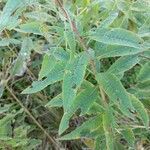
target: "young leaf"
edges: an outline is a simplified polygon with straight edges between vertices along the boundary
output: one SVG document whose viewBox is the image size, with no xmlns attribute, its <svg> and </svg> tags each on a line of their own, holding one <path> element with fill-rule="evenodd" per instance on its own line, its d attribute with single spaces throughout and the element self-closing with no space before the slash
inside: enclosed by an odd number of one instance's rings
<svg viewBox="0 0 150 150">
<path fill-rule="evenodd" d="M 130 31 L 124 29 L 118 28 L 98 28 L 98 29 L 90 34 L 90 38 L 99 42 L 101 42 L 106 44 L 115 45 L 119 45 L 132 47 L 137 48 L 141 48 L 141 43 L 143 43 L 143 40 L 137 35 Z"/>
<path fill-rule="evenodd" d="M 141 101 L 137 99 L 134 95 L 130 95 L 130 98 L 133 106 L 141 119 L 146 127 L 148 128 L 149 126 L 149 118 L 148 113 L 145 108 Z"/>
<path fill-rule="evenodd" d="M 46 79 L 38 81 L 33 82 L 31 86 L 25 89 L 22 93 L 23 94 L 30 94 L 35 93 L 42 90 L 49 85 L 59 81 L 63 79 L 63 77 L 66 65 L 66 62 L 59 62 L 61 63 L 57 63 L 55 66 L 49 73 L 46 77 Z"/>
<path fill-rule="evenodd" d="M 131 101 L 128 95 L 128 94 L 118 78 L 113 74 L 107 73 L 100 73 L 98 74 L 97 74 L 96 78 L 98 82 L 102 87 L 108 96 L 110 100 L 113 100 L 111 101 L 117 102 L 117 100 L 119 100 L 120 106 L 121 111 L 126 115 L 130 117 L 131 117 L 131 115 L 129 111 L 130 108 L 132 111 L 133 107 Z"/>
<path fill-rule="evenodd" d="M 40 80 L 44 77 L 47 76 L 50 71 L 54 68 L 56 63 L 56 59 L 52 56 L 50 56 L 46 54 L 44 55 L 46 56 L 44 56 L 41 69 L 39 73 L 39 77 L 38 80 Z"/>
<path fill-rule="evenodd" d="M 86 53 L 82 53 L 80 54 L 76 57 L 70 60 L 66 67 L 66 69 L 63 81 L 62 89 L 63 103 L 64 108 L 65 112 L 68 108 L 70 108 L 71 105 L 76 95 L 77 90 L 80 86 L 83 81 L 85 73 L 89 58 L 87 54 Z"/>
</svg>

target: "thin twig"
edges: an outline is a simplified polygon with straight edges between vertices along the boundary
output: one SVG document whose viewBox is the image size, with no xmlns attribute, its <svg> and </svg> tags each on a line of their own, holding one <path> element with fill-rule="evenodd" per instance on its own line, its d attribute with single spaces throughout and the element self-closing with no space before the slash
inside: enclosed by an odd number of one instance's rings
<svg viewBox="0 0 150 150">
<path fill-rule="evenodd" d="M 42 126 L 35 118 L 29 111 L 22 103 L 16 96 L 12 90 L 6 85 L 6 88 L 12 96 L 16 101 L 24 110 L 33 121 L 43 132 L 47 137 L 49 141 L 49 142 L 53 144 L 55 148 L 60 149 L 60 148 L 59 144 L 55 141 L 56 140 L 52 138 Z"/>
</svg>

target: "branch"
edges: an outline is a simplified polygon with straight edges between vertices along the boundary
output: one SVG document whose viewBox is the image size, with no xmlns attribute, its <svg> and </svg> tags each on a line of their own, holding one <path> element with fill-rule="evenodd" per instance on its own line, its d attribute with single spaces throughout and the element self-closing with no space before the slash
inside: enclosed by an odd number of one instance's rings
<svg viewBox="0 0 150 150">
<path fill-rule="evenodd" d="M 56 140 L 52 138 L 42 126 L 34 117 L 29 111 L 22 103 L 16 96 L 11 89 L 7 86 L 6 87 L 6 88 L 12 96 L 16 101 L 24 110 L 33 121 L 43 132 L 46 136 L 48 138 L 49 142 L 53 144 L 55 148 L 59 150 L 60 148 L 59 144 L 55 141 Z"/>
</svg>

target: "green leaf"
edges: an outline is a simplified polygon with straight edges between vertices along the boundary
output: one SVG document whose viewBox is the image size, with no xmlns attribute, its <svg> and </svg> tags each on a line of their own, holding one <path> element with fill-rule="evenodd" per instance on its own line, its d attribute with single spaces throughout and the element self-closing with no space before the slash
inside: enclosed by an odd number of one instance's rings
<svg viewBox="0 0 150 150">
<path fill-rule="evenodd" d="M 141 83 L 141 82 L 137 84 L 137 87 L 142 90 L 150 91 L 150 80 L 148 80 L 146 81 Z"/>
<path fill-rule="evenodd" d="M 54 18 L 46 12 L 43 12 L 38 10 L 36 11 L 28 12 L 24 14 L 25 17 L 36 20 L 42 22 L 50 22 L 54 20 L 56 18 Z"/>
<path fill-rule="evenodd" d="M 52 56 L 50 56 L 46 54 L 44 55 L 46 56 L 44 56 L 41 69 L 39 73 L 39 77 L 38 80 L 40 80 L 44 77 L 47 76 L 50 71 L 54 68 L 56 63 L 56 59 Z"/>
<path fill-rule="evenodd" d="M 107 150 L 114 150 L 114 140 L 113 136 L 112 123 L 112 118 L 110 113 L 111 112 L 107 110 L 103 116 L 103 126 L 106 140 L 106 144 Z"/>
<path fill-rule="evenodd" d="M 0 106 L 0 115 L 8 111 L 12 105 L 13 104 L 7 104 L 3 106 Z"/>
<path fill-rule="evenodd" d="M 118 16 L 118 12 L 110 12 L 110 14 L 106 19 L 101 22 L 99 27 L 102 28 L 104 28 L 109 27 Z"/>
<path fill-rule="evenodd" d="M 14 117 L 14 115 L 12 114 L 7 114 L 6 116 L 1 119 L 0 120 L 0 139 L 3 140 L 3 138 L 9 137 L 10 136 L 11 138 L 12 127 L 11 126 L 11 122 Z"/>
<path fill-rule="evenodd" d="M 105 145 L 103 137 L 100 136 L 96 138 L 95 143 L 94 150 L 106 150 L 106 143 Z"/>
<path fill-rule="evenodd" d="M 96 56 L 100 59 L 102 58 L 106 58 L 120 56 L 132 55 L 137 54 L 141 52 L 143 52 L 147 50 L 148 48 L 145 47 L 137 48 L 127 46 L 117 45 L 110 45 L 99 42 L 96 42 L 95 47 L 95 52 Z"/>
<path fill-rule="evenodd" d="M 100 114 L 104 112 L 104 107 L 99 104 L 96 102 L 94 102 L 89 109 L 87 113 L 87 114 L 91 115 L 92 114 Z"/>
<path fill-rule="evenodd" d="M 128 116 L 131 117 L 131 113 L 129 111 L 130 108 L 132 111 L 133 107 L 132 104 L 127 92 L 123 86 L 120 81 L 114 74 L 106 73 L 100 73 L 98 74 L 97 74 L 96 78 L 100 86 L 101 86 L 108 96 L 110 100 L 116 103 L 117 103 L 117 99 L 119 102 L 120 108 L 123 113 Z"/>
<path fill-rule="evenodd" d="M 74 58 L 69 61 L 66 67 L 65 73 L 63 81 L 62 89 L 63 103 L 64 108 L 65 112 L 68 108 L 70 108 L 71 105 L 73 101 L 76 96 L 76 93 L 78 89 L 83 81 L 87 65 L 88 65 L 89 58 L 86 53 L 82 53 L 80 54 Z"/>
<path fill-rule="evenodd" d="M 93 130 L 96 130 L 101 124 L 102 120 L 100 116 L 95 117 L 89 119 L 89 120 L 85 122 L 80 126 L 70 133 L 61 137 L 60 140 L 69 140 L 78 139 L 82 137 L 86 137 L 90 136 L 91 133 L 95 131 Z"/>
<path fill-rule="evenodd" d="M 62 80 L 63 78 L 64 73 L 66 65 L 66 62 L 59 62 L 61 63 L 57 63 L 56 65 L 49 73 L 46 77 L 46 79 L 38 81 L 34 81 L 31 86 L 25 89 L 22 93 L 23 94 L 30 94 L 38 92 L 42 90 L 48 86 L 49 85 Z"/>
<path fill-rule="evenodd" d="M 71 28 L 70 29 L 70 24 L 65 24 L 66 26 L 65 27 L 64 36 L 68 44 L 71 51 L 75 51 L 76 49 L 76 40 L 75 35 Z"/>
<path fill-rule="evenodd" d="M 15 61 L 13 66 L 11 70 L 11 75 L 14 76 L 22 76 L 26 70 L 27 68 L 27 63 L 30 59 L 30 55 L 33 44 L 32 46 L 32 40 L 29 38 L 25 38 L 23 41 L 21 49 L 17 58 Z"/>
<path fill-rule="evenodd" d="M 133 106 L 138 114 L 138 115 L 141 119 L 143 122 L 143 124 L 146 125 L 144 126 L 148 128 L 149 126 L 149 118 L 148 113 L 141 101 L 137 99 L 134 95 L 130 95 L 130 98 Z"/>
<path fill-rule="evenodd" d="M 21 42 L 19 40 L 11 38 L 2 38 L 4 39 L 0 40 L 0 46 L 9 46 L 11 44 L 20 44 Z"/>
<path fill-rule="evenodd" d="M 13 0 L 8 0 L 4 8 L 3 9 L 2 13 L 0 17 L 0 32 L 2 32 L 7 26 L 8 25 L 11 14 L 18 8 L 19 8 L 22 3 L 22 0 L 18 0 L 12 1 Z"/>
<path fill-rule="evenodd" d="M 58 95 L 49 101 L 45 106 L 46 107 L 62 107 L 63 105 L 62 94 L 60 94 Z"/>
<path fill-rule="evenodd" d="M 22 24 L 18 27 L 20 28 L 15 28 L 16 31 L 24 33 L 31 33 L 41 35 L 45 35 L 46 32 L 48 32 L 48 29 L 46 25 L 39 22 L 28 22 L 24 24 Z"/>
<path fill-rule="evenodd" d="M 1 80 L 0 83 L 0 99 L 3 95 L 3 93 L 5 89 L 5 83 L 6 81 L 5 80 Z"/>
<path fill-rule="evenodd" d="M 27 6 L 29 6 L 33 4 L 34 2 L 35 4 L 35 0 L 23 0 L 25 1 L 19 0 L 8 0 L 4 8 L 3 9 L 2 13 L 0 17 L 0 32 L 2 32 L 5 28 L 9 28 L 9 29 L 13 28 L 19 24 L 21 22 L 18 19 L 18 17 L 20 14 L 18 16 L 17 12 L 15 15 L 15 11 L 17 11 L 17 9 Z"/>
<path fill-rule="evenodd" d="M 91 87 L 91 88 L 83 90 L 75 99 L 73 102 L 72 107 L 69 109 L 72 110 L 73 108 L 77 108 L 75 109 L 80 108 L 81 110 L 81 115 L 86 114 L 90 107 L 95 101 L 99 99 L 99 97 L 98 90 L 93 87 Z"/>
<path fill-rule="evenodd" d="M 69 59 L 70 57 L 68 52 L 66 51 L 61 47 L 53 47 L 55 48 L 50 48 L 50 50 L 46 53 L 49 55 L 50 55 L 54 56 L 56 60 L 61 61 L 69 61 Z"/>
<path fill-rule="evenodd" d="M 142 82 L 149 80 L 150 80 L 150 63 L 148 62 L 149 63 L 145 63 L 142 67 L 137 78 L 139 79 L 137 80 L 140 80 Z"/>
<path fill-rule="evenodd" d="M 77 110 L 77 109 L 81 109 L 81 115 L 85 114 L 87 113 L 89 109 L 96 100 L 99 99 L 98 93 L 97 89 L 96 89 L 92 86 L 88 88 L 85 88 L 87 89 L 81 91 L 73 101 L 72 104 L 68 110 L 66 111 L 65 112 L 60 123 L 59 130 L 59 134 L 62 134 L 69 126 L 69 120 Z"/>
<path fill-rule="evenodd" d="M 121 57 L 116 61 L 114 61 L 116 62 L 112 64 L 110 68 L 109 68 L 107 72 L 115 75 L 118 76 L 118 75 L 122 77 L 125 71 L 127 71 L 136 65 L 140 60 L 141 59 L 137 56 L 139 55 L 131 55 L 127 56 Z"/>
<path fill-rule="evenodd" d="M 126 130 L 125 128 L 122 132 L 123 135 L 125 139 L 131 147 L 133 147 L 135 142 L 135 139 L 134 134 L 132 130 L 133 129 L 128 128 Z"/>
<path fill-rule="evenodd" d="M 104 44 L 118 45 L 127 46 L 137 48 L 141 48 L 141 43 L 143 43 L 143 40 L 134 33 L 130 31 L 124 29 L 118 28 L 100 28 L 96 29 L 96 31 L 94 31 L 90 34 L 90 38 L 99 42 L 106 43 Z"/>
<path fill-rule="evenodd" d="M 127 90 L 130 92 L 130 93 L 135 95 L 138 99 L 143 100 L 150 99 L 150 90 L 146 90 L 137 88 L 131 88 Z"/>
</svg>

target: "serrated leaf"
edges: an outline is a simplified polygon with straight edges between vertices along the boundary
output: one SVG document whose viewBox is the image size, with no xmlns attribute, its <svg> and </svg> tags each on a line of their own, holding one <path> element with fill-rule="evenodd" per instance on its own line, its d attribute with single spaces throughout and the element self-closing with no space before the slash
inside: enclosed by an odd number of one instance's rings
<svg viewBox="0 0 150 150">
<path fill-rule="evenodd" d="M 133 147 L 135 142 L 135 139 L 134 134 L 132 130 L 133 129 L 128 128 L 126 130 L 125 128 L 122 132 L 123 135 L 125 139 L 131 147 Z"/>
<path fill-rule="evenodd" d="M 68 134 L 61 137 L 60 140 L 67 140 L 78 139 L 82 137 L 87 137 L 95 130 L 101 125 L 102 120 L 100 116 L 96 116 L 98 117 L 94 117 L 85 122 L 79 127 L 75 129 L 75 130 Z"/>
<path fill-rule="evenodd" d="M 50 71 L 54 68 L 56 63 L 56 59 L 52 56 L 50 56 L 46 54 L 45 55 L 43 59 L 41 69 L 39 73 L 39 77 L 38 80 L 40 80 L 44 77 L 47 76 Z"/>
<path fill-rule="evenodd" d="M 115 103 L 119 101 L 120 108 L 123 113 L 128 116 L 131 117 L 131 115 L 129 111 L 130 108 L 132 111 L 133 107 L 132 104 L 127 92 L 123 86 L 120 81 L 114 74 L 106 73 L 100 73 L 98 74 L 97 74 L 96 78 L 100 86 L 102 86 L 103 89 L 106 93 L 111 101 L 115 102 Z"/>
<path fill-rule="evenodd" d="M 62 107 L 63 105 L 62 94 L 60 94 L 58 95 L 49 101 L 45 106 L 46 107 Z"/>
<path fill-rule="evenodd" d="M 63 102 L 64 110 L 66 111 L 71 106 L 72 102 L 76 96 L 77 89 L 78 89 L 83 81 L 85 73 L 89 58 L 86 53 L 82 53 L 80 54 L 76 57 L 70 60 L 67 65 L 63 81 L 62 90 Z"/>
<path fill-rule="evenodd" d="M 63 79 L 63 77 L 66 65 L 66 62 L 59 62 L 61 63 L 57 63 L 56 65 L 50 72 L 46 77 L 46 79 L 38 81 L 34 81 L 31 86 L 25 89 L 22 93 L 23 94 L 30 94 L 38 92 L 42 90 L 48 86 L 49 85 L 59 81 Z"/>
<path fill-rule="evenodd" d="M 138 80 L 140 80 L 142 82 L 149 80 L 150 80 L 150 63 L 149 62 L 145 64 L 144 64 L 139 73 L 138 78 L 137 76 Z"/>
<path fill-rule="evenodd" d="M 96 56 L 100 59 L 102 58 L 106 58 L 120 56 L 132 55 L 137 54 L 141 52 L 143 52 L 147 50 L 148 48 L 145 47 L 137 48 L 127 46 L 117 45 L 110 45 L 99 42 L 96 42 L 95 47 L 95 52 Z"/>
<path fill-rule="evenodd" d="M 146 125 L 144 126 L 148 128 L 149 126 L 149 118 L 148 113 L 141 101 L 137 99 L 134 95 L 130 95 L 130 97 L 132 104 L 139 116 L 143 122 L 143 124 Z"/>
<path fill-rule="evenodd" d="M 141 43 L 143 43 L 143 40 L 134 33 L 130 31 L 124 29 L 118 28 L 99 28 L 97 29 L 95 30 L 97 31 L 93 31 L 90 35 L 90 38 L 99 42 L 105 43 L 106 44 L 115 45 L 119 45 L 132 47 L 137 48 L 141 48 Z"/>
<path fill-rule="evenodd" d="M 122 77 L 125 71 L 127 71 L 136 65 L 140 60 L 141 59 L 137 56 L 139 55 L 131 55 L 127 56 L 121 57 L 116 61 L 114 61 L 116 62 L 112 64 L 110 68 L 109 68 L 107 72 L 110 73 L 111 73 L 119 77 Z"/>
</svg>

